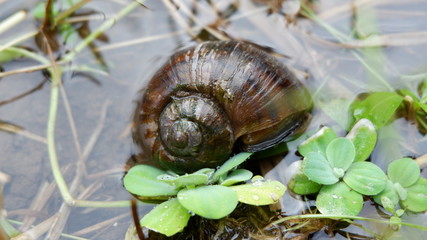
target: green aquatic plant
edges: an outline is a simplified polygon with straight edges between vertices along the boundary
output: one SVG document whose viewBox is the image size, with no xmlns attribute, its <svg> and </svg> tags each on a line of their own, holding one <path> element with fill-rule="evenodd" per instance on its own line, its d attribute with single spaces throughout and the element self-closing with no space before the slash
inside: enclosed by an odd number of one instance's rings
<svg viewBox="0 0 427 240">
<path fill-rule="evenodd" d="M 418 93 L 416 93 L 407 89 L 402 89 L 397 92 L 404 97 L 403 103 L 403 113 L 406 119 L 416 124 L 418 128 L 421 133 L 426 134 L 427 132 L 427 78 L 424 78 L 418 89 Z"/>
<path fill-rule="evenodd" d="M 415 212 L 422 212 L 427 210 L 427 179 L 420 176 L 420 168 L 412 158 L 403 158 L 394 161 L 389 164 L 387 171 L 388 180 L 387 181 L 386 188 L 380 193 L 374 197 L 375 202 L 384 206 L 383 201 L 390 201 L 396 207 L 399 203 L 402 208 Z"/>
<path fill-rule="evenodd" d="M 205 168 L 190 174 L 179 175 L 169 171 L 164 171 L 148 165 L 138 165 L 131 168 L 124 178 L 124 186 L 131 193 L 137 196 L 140 200 L 159 204 L 141 219 L 140 224 L 150 229 L 163 234 L 167 236 L 171 236 L 183 230 L 187 224 L 191 216 L 195 214 L 208 219 L 220 219 L 225 217 L 231 213 L 237 206 L 239 202 L 256 206 L 273 204 L 278 201 L 285 191 L 286 187 L 278 181 L 267 180 L 260 176 L 253 176 L 252 172 L 244 169 L 236 169 L 236 167 L 246 160 L 252 153 L 241 153 L 232 157 L 217 169 Z"/>
<path fill-rule="evenodd" d="M 301 172 L 295 176 L 300 179 L 304 178 L 301 174 L 305 175 L 304 183 L 295 184 L 298 179 L 292 180 L 290 186 L 293 191 L 300 194 L 318 193 L 316 201 L 316 205 L 320 212 L 327 214 L 350 215 L 357 215 L 361 210 L 363 206 L 363 195 L 375 195 L 381 192 L 385 187 L 387 178 L 383 171 L 377 166 L 372 163 L 364 161 L 368 158 L 374 148 L 376 141 L 376 132 L 373 123 L 366 119 L 360 119 L 346 137 L 338 137 L 332 129 L 325 127 L 301 144 L 298 151 L 304 156 L 301 166 Z"/>
<path fill-rule="evenodd" d="M 403 158 L 392 162 L 388 167 L 388 176 L 375 164 L 365 161 L 374 149 L 377 139 L 374 125 L 369 119 L 360 119 L 345 137 L 338 137 L 332 129 L 325 126 L 299 146 L 299 151 L 304 158 L 300 166 L 299 172 L 295 174 L 289 185 L 290 189 L 295 193 L 303 195 L 317 193 L 316 204 L 319 211 L 324 214 L 347 215 L 357 215 L 363 207 L 363 195 L 373 197 L 375 201 L 394 215 L 395 226 L 403 212 L 394 208 L 399 202 L 402 208 L 415 212 L 427 211 L 427 180 L 420 176 L 420 167 L 411 158 Z"/>
</svg>

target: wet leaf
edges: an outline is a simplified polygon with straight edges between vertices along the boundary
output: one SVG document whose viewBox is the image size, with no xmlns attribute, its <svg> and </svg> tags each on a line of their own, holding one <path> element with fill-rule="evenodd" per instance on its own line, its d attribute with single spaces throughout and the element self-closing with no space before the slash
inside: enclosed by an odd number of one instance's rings
<svg viewBox="0 0 427 240">
<path fill-rule="evenodd" d="M 177 194 L 177 190 L 175 190 L 175 187 L 167 183 L 158 180 L 157 177 L 160 175 L 166 174 L 166 172 L 151 166 L 145 165 L 138 165 L 131 168 L 125 176 L 123 180 L 125 188 L 130 192 L 139 196 L 145 197 L 168 196 L 172 196 Z"/>
<path fill-rule="evenodd" d="M 363 205 L 363 196 L 360 194 L 354 191 L 343 182 L 339 182 L 339 183 L 331 185 L 327 185 L 322 187 L 317 197 L 316 201 L 316 205 L 319 211 L 324 214 L 343 215 L 350 215 L 357 216 L 362 209 Z"/>
<path fill-rule="evenodd" d="M 295 193 L 301 195 L 305 195 L 317 193 L 320 189 L 321 185 L 308 179 L 308 178 L 304 173 L 300 172 L 294 175 L 290 181 L 288 185 L 291 190 Z"/>
<path fill-rule="evenodd" d="M 333 170 L 329 163 L 323 155 L 319 152 L 309 152 L 302 162 L 302 169 L 304 173 L 308 178 L 308 179 L 317 183 L 327 185 L 336 183 L 339 179 L 335 175 Z"/>
<path fill-rule="evenodd" d="M 348 134 L 347 134 L 346 138 L 350 139 L 353 143 L 356 151 L 354 162 L 366 160 L 371 154 L 376 144 L 377 140 L 377 134 L 374 126 L 372 122 L 367 119 L 361 119 L 356 123 Z"/>
<path fill-rule="evenodd" d="M 228 187 L 216 185 L 210 185 L 208 186 L 203 186 L 192 189 L 188 189 L 182 190 L 178 193 L 178 199 L 182 206 L 194 213 L 205 218 L 212 219 L 219 219 L 224 217 L 231 213 L 236 207 L 238 202 L 238 198 L 236 192 L 232 189 Z"/>
<path fill-rule="evenodd" d="M 352 104 L 350 108 L 355 122 L 361 119 L 366 118 L 370 120 L 375 126 L 377 130 L 385 125 L 386 125 L 393 115 L 404 98 L 396 93 L 392 92 L 376 92 L 371 94 L 365 99 L 361 101 L 357 101 Z"/>
<path fill-rule="evenodd" d="M 168 174 L 160 175 L 156 178 L 160 181 L 165 182 L 176 187 L 177 188 L 181 188 L 187 186 L 192 186 L 203 185 L 207 183 L 208 179 L 208 175 L 200 173 L 193 173 L 191 174 L 187 174 L 180 176 L 173 176 Z"/>
<path fill-rule="evenodd" d="M 0 63 L 5 63 L 19 58 L 23 56 L 21 53 L 15 51 L 11 51 L 11 50 L 6 49 L 1 51 L 0 52 Z"/>
<path fill-rule="evenodd" d="M 407 207 L 410 211 L 417 212 L 422 212 L 427 210 L 427 179 L 420 177 L 419 177 L 416 183 L 406 189 L 407 191 L 407 196 L 406 200 L 401 201 L 401 203 L 403 207 Z"/>
<path fill-rule="evenodd" d="M 407 190 L 404 188 L 398 183 L 394 183 L 393 185 L 398 195 L 400 200 L 406 200 L 407 198 Z"/>
<path fill-rule="evenodd" d="M 154 231 L 159 232 L 167 236 L 171 236 L 183 230 L 187 225 L 190 215 L 187 209 L 183 207 L 177 199 L 173 198 L 159 205 L 152 210 L 141 219 L 140 224 Z"/>
<path fill-rule="evenodd" d="M 389 180 L 387 180 L 386 185 L 383 191 L 373 197 L 375 202 L 381 205 L 382 205 L 382 198 L 385 197 L 391 200 L 394 205 L 397 205 L 399 201 L 399 197 L 394 187 L 394 183 Z"/>
<path fill-rule="evenodd" d="M 358 192 L 365 195 L 375 195 L 383 191 L 385 187 L 387 182 L 387 178 L 385 174 L 379 167 L 374 164 L 370 162 L 365 162 L 357 162 L 352 164 L 350 168 L 347 171 L 343 179 L 344 181 L 349 187 Z"/>
<path fill-rule="evenodd" d="M 322 127 L 319 131 L 299 145 L 298 150 L 301 155 L 306 156 L 308 153 L 313 152 L 320 152 L 325 155 L 326 155 L 326 149 L 328 145 L 333 139 L 337 138 L 336 134 L 331 128 L 327 127 Z"/>
<path fill-rule="evenodd" d="M 391 199 L 385 196 L 384 196 L 382 197 L 381 198 L 381 204 L 384 208 L 386 210 L 391 213 L 394 213 L 395 211 L 395 205 Z"/>
<path fill-rule="evenodd" d="M 216 182 L 222 175 L 229 173 L 228 172 L 242 163 L 249 158 L 252 154 L 252 153 L 243 152 L 238 154 L 237 154 L 232 157 L 223 164 L 214 174 L 213 178 Z"/>
<path fill-rule="evenodd" d="M 395 160 L 389 164 L 387 171 L 387 173 L 391 181 L 395 183 L 399 183 L 402 187 L 408 187 L 415 183 L 418 179 L 420 175 L 420 169 L 416 162 L 410 158 L 404 158 L 396 160 Z"/>
<path fill-rule="evenodd" d="M 256 178 L 255 177 L 255 181 L 254 178 L 250 184 L 239 185 L 231 187 L 236 192 L 238 196 L 238 200 L 243 203 L 258 206 L 263 205 L 267 205 L 272 204 L 278 201 L 286 191 L 286 187 L 281 183 L 277 181 L 267 180 Z"/>
<path fill-rule="evenodd" d="M 329 143 L 326 149 L 326 154 L 327 160 L 330 164 L 330 165 L 336 172 L 336 169 L 342 169 L 342 172 L 344 172 L 349 168 L 353 161 L 355 156 L 355 149 L 353 144 L 349 139 L 340 137 L 333 140 Z M 336 176 L 339 177 L 343 177 L 341 176 Z"/>
<path fill-rule="evenodd" d="M 243 169 L 237 169 L 229 174 L 221 183 L 221 185 L 226 186 L 230 186 L 235 184 L 239 182 L 244 182 L 250 179 L 253 175 L 254 174 L 250 171 Z"/>
</svg>

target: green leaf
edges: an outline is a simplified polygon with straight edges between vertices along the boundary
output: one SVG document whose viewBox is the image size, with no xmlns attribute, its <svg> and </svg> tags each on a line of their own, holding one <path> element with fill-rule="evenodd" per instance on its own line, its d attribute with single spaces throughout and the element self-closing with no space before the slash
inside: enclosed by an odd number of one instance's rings
<svg viewBox="0 0 427 240">
<path fill-rule="evenodd" d="M 249 158 L 253 153 L 242 152 L 242 153 L 237 154 L 232 157 L 228 160 L 214 173 L 213 178 L 212 178 L 215 183 L 221 176 L 226 174 L 231 170 L 239 165 Z"/>
<path fill-rule="evenodd" d="M 189 221 L 190 215 L 187 209 L 182 206 L 176 198 L 173 198 L 165 202 L 164 202 L 156 207 L 143 217 L 140 222 L 141 226 L 144 226 L 152 230 L 163 234 L 169 237 L 183 230 Z"/>
<path fill-rule="evenodd" d="M 263 205 L 267 205 L 272 204 L 278 201 L 286 191 L 286 187 L 281 183 L 277 181 L 268 180 L 260 179 L 255 179 L 251 183 L 242 185 L 232 186 L 231 188 L 236 192 L 238 196 L 238 200 L 243 203 L 258 206 Z"/>
<path fill-rule="evenodd" d="M 21 57 L 24 56 L 20 53 L 15 51 L 11 51 L 11 50 L 6 49 L 1 51 L 0 52 L 0 63 L 3 63 L 8 62 Z"/>
<path fill-rule="evenodd" d="M 328 185 L 333 184 L 340 180 L 335 176 L 334 172 L 329 163 L 323 155 L 319 152 L 309 152 L 302 162 L 302 170 L 304 174 L 308 177 L 308 179 L 317 183 L 322 184 Z"/>
<path fill-rule="evenodd" d="M 226 186 L 230 186 L 235 184 L 239 182 L 244 182 L 250 179 L 253 175 L 254 174 L 250 171 L 245 169 L 237 169 L 229 174 L 221 183 L 221 185 Z"/>
<path fill-rule="evenodd" d="M 319 211 L 324 214 L 341 215 L 350 215 L 355 216 L 359 214 L 363 207 L 363 196 L 349 188 L 344 182 L 340 182 L 332 185 L 326 185 L 322 187 L 317 197 L 316 201 L 316 205 Z"/>
<path fill-rule="evenodd" d="M 406 189 L 407 191 L 407 196 L 406 200 L 400 201 L 403 206 L 403 207 L 407 207 L 410 211 L 417 212 L 422 212 L 427 210 L 427 179 L 420 177 L 419 177 L 416 183 Z"/>
<path fill-rule="evenodd" d="M 364 100 L 353 103 L 350 108 L 353 114 L 353 117 L 355 121 L 365 118 L 369 119 L 375 126 L 377 130 L 378 129 L 384 126 L 388 122 L 395 112 L 404 98 L 396 93 L 392 92 L 376 92 L 371 94 Z"/>
<path fill-rule="evenodd" d="M 394 183 L 389 180 L 387 180 L 386 185 L 383 191 L 373 197 L 375 202 L 381 205 L 382 205 L 382 198 L 385 197 L 386 197 L 392 201 L 393 205 L 397 205 L 399 201 L 399 197 L 394 187 Z"/>
<path fill-rule="evenodd" d="M 398 231 L 400 229 L 402 221 L 401 218 L 400 218 L 396 216 L 392 216 L 389 221 L 390 221 L 390 226 L 393 230 Z"/>
<path fill-rule="evenodd" d="M 331 141 L 327 147 L 326 152 L 327 161 L 331 164 L 329 165 L 334 169 L 342 169 L 342 172 L 344 172 L 349 168 L 353 161 L 355 156 L 355 149 L 353 144 L 350 140 L 346 138 L 341 137 L 335 139 Z"/>
<path fill-rule="evenodd" d="M 363 161 L 367 159 L 371 154 L 376 144 L 377 140 L 377 134 L 374 126 L 372 122 L 367 119 L 361 119 L 355 124 L 351 130 L 347 135 L 346 138 L 350 139 L 353 143 L 356 151 L 355 159 L 354 160 L 355 162 L 359 161 Z"/>
<path fill-rule="evenodd" d="M 138 165 L 131 168 L 125 176 L 123 181 L 126 189 L 130 192 L 139 196 L 145 197 L 168 196 L 172 196 L 177 194 L 175 187 L 169 184 L 158 180 L 157 176 L 161 175 L 166 174 L 166 172 L 151 166 L 147 165 Z"/>
<path fill-rule="evenodd" d="M 317 193 L 320 189 L 321 185 L 313 181 L 309 180 L 307 176 L 303 173 L 301 172 L 297 172 L 292 178 L 289 182 L 288 187 L 295 193 L 301 195 L 305 195 Z"/>
<path fill-rule="evenodd" d="M 353 163 L 347 171 L 343 179 L 344 181 L 349 187 L 358 192 L 365 195 L 376 195 L 384 190 L 387 182 L 387 178 L 385 174 L 379 167 L 374 164 L 370 162 L 366 162 L 362 161 L 363 162 L 359 162 Z"/>
<path fill-rule="evenodd" d="M 212 219 L 219 219 L 224 217 L 231 213 L 236 207 L 238 202 L 238 198 L 236 192 L 232 189 L 228 187 L 217 185 L 211 185 L 207 186 L 203 186 L 192 189 L 188 189 L 182 190 L 178 193 L 178 199 L 181 204 L 190 211 L 196 214 L 205 218 Z"/>
<path fill-rule="evenodd" d="M 425 78 L 424 79 L 421 89 L 421 101 L 423 104 L 427 103 L 427 77 Z M 427 112 L 426 110 L 423 111 L 426 111 Z"/>
<path fill-rule="evenodd" d="M 411 97 L 413 101 L 418 101 L 418 96 L 409 90 L 407 89 L 401 89 L 398 91 L 403 97 L 407 96 Z"/>
<path fill-rule="evenodd" d="M 407 198 L 407 190 L 404 188 L 398 183 L 394 183 L 393 186 L 394 184 L 394 189 L 395 189 L 398 195 L 400 200 L 406 200 Z"/>
<path fill-rule="evenodd" d="M 206 174 L 198 173 L 194 173 L 190 174 L 187 174 L 180 176 L 175 177 L 168 174 L 160 175 L 156 178 L 160 181 L 165 182 L 176 187 L 177 188 L 181 188 L 187 186 L 193 186 L 202 185 L 206 184 L 208 180 L 208 176 Z"/>
<path fill-rule="evenodd" d="M 337 138 L 336 134 L 331 128 L 327 127 L 322 127 L 319 131 L 299 145 L 298 150 L 301 155 L 305 157 L 308 153 L 313 152 L 320 152 L 325 155 L 326 155 L 326 149 L 328 145 L 333 139 Z"/>
<path fill-rule="evenodd" d="M 385 196 L 381 197 L 381 204 L 384 208 L 386 210 L 391 213 L 395 213 L 395 207 L 396 207 L 392 200 L 389 198 Z"/>
<path fill-rule="evenodd" d="M 420 169 L 416 162 L 410 158 L 404 158 L 396 160 L 395 160 L 389 164 L 388 168 L 387 173 L 391 181 L 395 183 L 399 183 L 402 187 L 408 187 L 415 183 L 418 179 L 420 175 Z"/>
<path fill-rule="evenodd" d="M 401 209 L 397 209 L 396 211 L 396 215 L 400 217 L 405 213 L 405 210 Z"/>
</svg>

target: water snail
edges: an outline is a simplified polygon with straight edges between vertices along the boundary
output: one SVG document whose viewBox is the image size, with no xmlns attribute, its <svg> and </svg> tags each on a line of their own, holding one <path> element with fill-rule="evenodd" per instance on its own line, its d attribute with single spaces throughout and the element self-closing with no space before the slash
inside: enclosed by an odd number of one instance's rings
<svg viewBox="0 0 427 240">
<path fill-rule="evenodd" d="M 293 134 L 297 128 L 309 119 L 312 101 L 308 91 L 280 61 L 255 46 L 237 41 L 214 41 L 200 44 L 194 47 L 176 52 L 153 76 L 144 93 L 135 114 L 135 133 L 145 154 L 158 162 L 163 167 L 179 173 L 192 172 L 204 167 L 215 167 L 220 165 L 231 156 L 236 149 L 240 151 L 256 152 L 274 146 Z"/>
</svg>

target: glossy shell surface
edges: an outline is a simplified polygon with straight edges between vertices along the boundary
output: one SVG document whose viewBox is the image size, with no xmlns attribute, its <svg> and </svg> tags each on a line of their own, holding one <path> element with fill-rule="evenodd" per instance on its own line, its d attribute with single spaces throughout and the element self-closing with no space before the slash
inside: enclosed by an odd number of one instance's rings
<svg viewBox="0 0 427 240">
<path fill-rule="evenodd" d="M 203 42 L 195 47 L 176 52 L 167 62 L 151 79 L 139 104 L 135 117 L 137 134 L 144 153 L 158 161 L 162 166 L 178 172 L 188 172 L 204 167 L 215 167 L 225 161 L 236 148 L 246 151 L 258 151 L 273 146 L 290 135 L 307 120 L 311 106 L 311 97 L 306 89 L 280 61 L 254 46 L 236 41 Z M 169 153 L 172 147 L 184 148 L 187 141 L 193 148 L 185 150 L 183 154 Z M 196 133 L 204 130 L 207 125 L 215 134 L 215 140 L 210 139 L 212 132 L 205 134 Z M 202 154 L 204 144 L 220 145 Z M 171 139 L 172 144 L 163 143 Z M 186 114 L 180 114 L 183 109 Z M 203 122 L 200 128 L 198 122 Z M 161 129 L 167 125 L 168 129 Z"/>
</svg>

